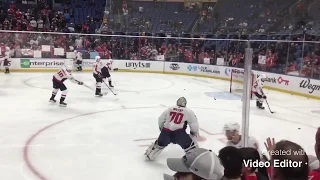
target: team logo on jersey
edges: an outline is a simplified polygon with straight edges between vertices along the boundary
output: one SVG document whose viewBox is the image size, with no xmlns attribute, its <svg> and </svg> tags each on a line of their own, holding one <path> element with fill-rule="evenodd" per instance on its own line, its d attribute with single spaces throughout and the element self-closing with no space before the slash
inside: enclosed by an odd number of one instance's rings
<svg viewBox="0 0 320 180">
<path fill-rule="evenodd" d="M 170 64 L 170 69 L 175 70 L 176 70 L 180 69 L 179 65 L 177 63 L 174 63 Z"/>
<path fill-rule="evenodd" d="M 197 71 L 198 68 L 199 67 L 190 65 L 186 68 L 190 71 L 191 71 L 194 70 L 192 71 Z"/>
</svg>

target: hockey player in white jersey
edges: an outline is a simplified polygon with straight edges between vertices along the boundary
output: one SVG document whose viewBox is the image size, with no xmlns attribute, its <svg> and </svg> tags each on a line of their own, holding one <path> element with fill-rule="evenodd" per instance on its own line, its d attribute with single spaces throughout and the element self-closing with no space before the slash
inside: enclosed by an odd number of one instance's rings
<svg viewBox="0 0 320 180">
<path fill-rule="evenodd" d="M 53 88 L 52 95 L 49 102 L 55 103 L 57 101 L 54 99 L 60 88 L 61 93 L 60 104 L 60 106 L 66 107 L 67 105 L 68 104 L 63 101 L 65 100 L 67 93 L 67 88 L 64 83 L 65 79 L 69 79 L 71 82 L 76 83 L 79 85 L 83 85 L 83 82 L 77 80 L 73 78 L 72 73 L 72 68 L 71 66 L 65 67 L 65 66 L 62 68 L 56 73 L 53 76 L 52 83 L 53 81 Z"/>
<path fill-rule="evenodd" d="M 3 65 L 5 69 L 5 74 L 11 73 L 10 72 L 9 68 L 11 60 L 10 59 L 10 48 L 8 47 L 6 47 L 4 61 L 3 60 Z"/>
<path fill-rule="evenodd" d="M 242 148 L 242 144 L 243 140 L 242 136 L 239 133 L 240 129 L 240 125 L 238 123 L 234 122 L 230 122 L 225 124 L 223 129 L 228 141 L 227 141 L 226 145 L 228 146 L 232 146 L 238 148 Z M 251 147 L 256 149 L 260 152 L 259 148 L 259 144 L 257 140 L 253 137 L 249 136 L 248 141 L 248 147 Z"/>
<path fill-rule="evenodd" d="M 103 81 L 105 81 L 104 79 L 106 79 L 107 77 L 108 81 L 109 87 L 114 87 L 112 84 L 111 76 L 109 72 L 112 68 L 112 64 L 113 62 L 110 58 L 107 63 L 105 65 L 101 70 L 102 74 L 103 77 Z"/>
<path fill-rule="evenodd" d="M 263 105 L 263 100 L 267 98 L 266 95 L 265 95 L 263 90 L 264 82 L 265 81 L 267 80 L 267 76 L 264 74 L 263 74 L 259 76 L 253 85 L 253 92 L 257 98 L 256 102 L 256 106 L 261 109 L 265 109 L 265 107 Z"/>
<path fill-rule="evenodd" d="M 101 97 L 104 95 L 101 92 L 101 85 L 103 80 L 102 69 L 104 66 L 103 62 L 101 62 L 101 60 L 100 56 L 96 56 L 95 59 L 96 62 L 95 63 L 93 67 L 93 77 L 95 78 L 96 82 L 96 89 L 95 94 L 97 97 Z"/>
<path fill-rule="evenodd" d="M 199 134 L 199 126 L 198 121 L 196 116 L 192 110 L 186 107 L 187 103 L 186 99 L 184 97 L 180 97 L 177 101 L 176 106 L 170 107 L 163 112 L 160 116 L 158 120 L 159 128 L 161 132 L 157 140 L 146 150 L 145 155 L 148 160 L 155 160 L 156 156 L 160 154 L 165 147 L 171 143 L 180 145 L 182 149 L 186 152 L 194 148 L 199 147 L 195 139 Z M 190 129 L 190 136 L 186 131 L 187 125 L 189 125 Z"/>
<path fill-rule="evenodd" d="M 75 51 L 76 63 L 77 71 L 82 71 L 82 53 L 75 50 L 74 53 Z"/>
</svg>

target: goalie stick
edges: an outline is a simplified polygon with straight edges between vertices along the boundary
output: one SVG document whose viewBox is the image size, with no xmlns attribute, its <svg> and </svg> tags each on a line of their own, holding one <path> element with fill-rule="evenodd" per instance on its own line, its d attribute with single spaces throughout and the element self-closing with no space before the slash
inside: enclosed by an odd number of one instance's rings
<svg viewBox="0 0 320 180">
<path fill-rule="evenodd" d="M 273 113 L 275 113 L 275 111 L 272 111 L 268 103 L 267 99 L 265 99 L 265 100 L 270 112 Z"/>
<path fill-rule="evenodd" d="M 105 81 L 103 81 L 104 83 L 113 94 L 113 95 L 117 95 L 117 93 L 116 93 L 109 87 Z"/>
</svg>

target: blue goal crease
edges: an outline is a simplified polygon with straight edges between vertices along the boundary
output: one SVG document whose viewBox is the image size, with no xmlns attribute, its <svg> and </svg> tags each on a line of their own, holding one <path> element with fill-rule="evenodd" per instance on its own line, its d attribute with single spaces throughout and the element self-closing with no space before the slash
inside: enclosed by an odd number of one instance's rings
<svg viewBox="0 0 320 180">
<path fill-rule="evenodd" d="M 227 92 L 205 92 L 205 96 L 206 95 L 213 98 L 225 100 L 241 100 L 242 98 L 242 96 L 236 94 L 232 94 Z"/>
</svg>

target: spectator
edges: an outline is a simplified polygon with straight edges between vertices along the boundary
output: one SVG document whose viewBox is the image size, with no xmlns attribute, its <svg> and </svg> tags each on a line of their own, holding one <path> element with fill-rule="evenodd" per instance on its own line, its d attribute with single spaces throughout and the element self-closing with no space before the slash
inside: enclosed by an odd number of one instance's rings
<svg viewBox="0 0 320 180">
<path fill-rule="evenodd" d="M 71 22 L 70 21 L 70 16 L 69 12 L 65 12 L 64 14 L 64 18 L 67 23 Z"/>
<path fill-rule="evenodd" d="M 143 13 L 143 7 L 139 7 L 139 13 Z"/>
<path fill-rule="evenodd" d="M 312 180 L 320 180 L 320 162 L 319 164 L 320 158 L 320 127 L 319 127 L 317 132 L 315 136 L 315 152 L 317 157 L 317 161 L 314 162 L 318 164 L 315 164 L 316 169 L 314 169 L 311 171 L 310 171 L 309 175 L 309 179 Z M 309 164 L 309 166 L 313 165 L 311 164 L 313 163 Z"/>
<path fill-rule="evenodd" d="M 167 165 L 171 170 L 176 172 L 174 177 L 164 174 L 164 180 L 170 180 L 175 178 L 178 180 L 187 178 L 191 180 L 195 180 L 220 179 L 223 177 L 223 167 L 220 163 L 219 158 L 210 150 L 205 149 L 201 148 L 196 148 L 186 153 L 186 155 L 181 158 L 167 158 Z"/>
<path fill-rule="evenodd" d="M 0 12 L 0 24 L 3 24 L 4 20 L 5 22 L 6 16 L 6 15 L 2 9 Z"/>
<path fill-rule="evenodd" d="M 83 46 L 83 38 L 82 37 L 78 37 L 75 41 L 75 46 L 78 48 L 82 48 Z"/>
<path fill-rule="evenodd" d="M 30 26 L 34 29 L 38 28 L 37 27 L 37 23 L 35 19 L 33 18 L 35 17 L 33 17 L 29 24 L 30 24 Z"/>
<path fill-rule="evenodd" d="M 230 179 L 235 180 L 241 180 L 242 168 L 243 164 L 243 160 L 240 152 L 239 149 L 236 148 L 231 146 L 227 146 L 219 151 L 219 156 L 222 166 L 223 164 L 224 170 L 224 178 L 228 180 Z"/>
<path fill-rule="evenodd" d="M 280 162 L 288 161 L 295 162 L 301 162 L 299 167 L 288 166 L 284 168 L 282 167 L 271 167 L 271 171 L 270 178 L 274 180 L 308 180 L 309 169 L 308 162 L 308 157 L 306 153 L 303 148 L 299 145 L 293 142 L 285 140 L 283 140 L 273 145 L 269 143 L 266 146 L 269 152 L 288 152 L 286 151 L 295 152 L 299 152 L 299 155 L 295 154 L 295 155 L 292 153 L 288 155 L 278 154 L 279 153 L 270 154 L 271 160 L 271 162 L 275 162 L 275 160 L 279 161 Z"/>
<path fill-rule="evenodd" d="M 73 22 L 72 24 L 71 22 L 69 25 L 68 23 L 68 28 L 69 32 L 73 33 L 75 31 L 74 26 Z"/>
<path fill-rule="evenodd" d="M 242 173 L 246 180 L 268 180 L 267 175 L 268 177 L 268 175 L 265 168 L 258 168 L 260 169 L 253 167 L 243 167 L 242 169 Z M 242 157 L 243 159 L 243 161 L 249 162 L 249 161 L 253 162 L 257 162 L 260 161 L 260 156 L 258 151 L 254 148 L 248 147 L 243 148 L 239 149 Z M 262 171 L 264 172 L 261 172 Z"/>
<path fill-rule="evenodd" d="M 43 29 L 44 25 L 43 27 L 43 21 L 40 17 L 37 23 L 38 30 L 39 30 Z"/>
<path fill-rule="evenodd" d="M 225 136 L 226 135 L 228 141 L 227 142 L 227 146 L 233 146 L 239 148 L 243 147 L 242 146 L 243 141 L 243 137 L 239 134 L 240 128 L 240 124 L 236 122 L 229 122 L 224 125 Z M 252 147 L 258 150 L 261 155 L 260 149 L 259 151 L 259 146 L 258 142 L 254 137 L 250 136 L 248 138 L 248 146 L 251 147 Z M 234 56 L 236 56 L 235 54 Z"/>
</svg>

